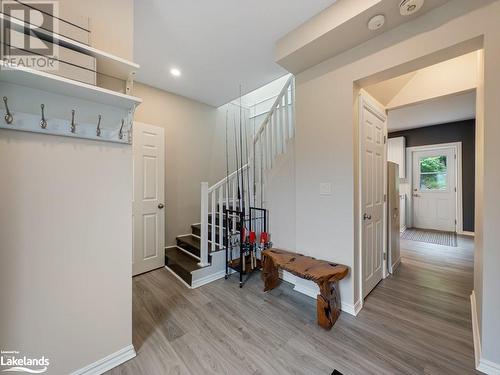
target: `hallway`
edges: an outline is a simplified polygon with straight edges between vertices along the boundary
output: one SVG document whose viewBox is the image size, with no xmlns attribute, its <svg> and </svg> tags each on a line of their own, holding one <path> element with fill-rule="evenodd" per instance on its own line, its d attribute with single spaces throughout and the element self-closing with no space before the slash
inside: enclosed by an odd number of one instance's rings
<svg viewBox="0 0 500 375">
<path fill-rule="evenodd" d="M 344 313 L 329 333 L 316 326 L 316 303 L 310 298 L 293 291 L 290 284 L 285 283 L 268 294 L 262 292 L 262 281 L 256 276 L 240 291 L 235 277 L 227 282 L 223 279 L 195 290 L 188 290 L 163 268 L 134 278 L 133 311 L 133 341 L 138 354 L 136 358 L 112 370 L 109 374 L 233 374 L 331 374 L 334 368 L 344 374 L 475 374 L 469 297 L 472 290 L 473 260 L 473 240 L 459 237 L 458 247 L 447 247 L 402 240 L 402 263 L 394 276 L 382 281 L 368 297 L 364 308 L 356 318 Z"/>
</svg>

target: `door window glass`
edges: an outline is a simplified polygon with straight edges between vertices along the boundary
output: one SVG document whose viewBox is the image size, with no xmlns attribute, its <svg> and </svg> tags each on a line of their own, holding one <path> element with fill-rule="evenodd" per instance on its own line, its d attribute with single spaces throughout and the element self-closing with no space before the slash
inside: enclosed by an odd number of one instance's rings
<svg viewBox="0 0 500 375">
<path fill-rule="evenodd" d="M 420 158 L 420 190 L 425 191 L 434 191 L 436 190 L 443 191 L 447 190 L 448 186 L 447 169 L 447 156 L 433 156 L 431 157 Z"/>
</svg>

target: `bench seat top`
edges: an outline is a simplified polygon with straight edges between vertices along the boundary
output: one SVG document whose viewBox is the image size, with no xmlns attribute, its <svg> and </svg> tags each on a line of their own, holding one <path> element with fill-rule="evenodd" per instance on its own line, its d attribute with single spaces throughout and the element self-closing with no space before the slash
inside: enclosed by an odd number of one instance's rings
<svg viewBox="0 0 500 375">
<path fill-rule="evenodd" d="M 326 261 L 316 259 L 312 257 L 280 249 L 271 248 L 263 251 L 263 258 L 265 262 L 267 257 L 277 266 L 301 278 L 314 281 L 318 284 L 322 284 L 326 282 L 338 281 L 347 276 L 349 269 L 347 266 Z"/>
</svg>

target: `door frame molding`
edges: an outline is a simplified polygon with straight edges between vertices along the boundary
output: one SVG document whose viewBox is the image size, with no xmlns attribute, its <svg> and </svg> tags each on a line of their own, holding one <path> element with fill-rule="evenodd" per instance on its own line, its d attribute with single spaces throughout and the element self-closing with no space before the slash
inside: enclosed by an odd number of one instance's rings
<svg viewBox="0 0 500 375">
<path fill-rule="evenodd" d="M 386 141 L 388 139 L 387 120 L 387 116 L 386 109 L 366 92 L 365 90 L 361 89 L 358 96 L 359 100 L 358 113 L 358 189 L 358 229 L 357 233 L 359 246 L 357 250 L 359 261 L 358 260 L 359 272 L 358 278 L 359 284 L 359 300 L 355 303 L 360 305 L 356 315 L 363 308 L 365 298 L 363 295 L 363 230 L 363 148 L 363 126 L 362 122 L 363 118 L 362 114 L 363 108 L 366 108 L 379 118 L 385 122 L 384 136 Z M 383 212 L 383 254 L 387 254 L 387 199 L 384 199 Z M 384 145 L 383 177 L 384 185 L 383 189 L 384 197 L 387 197 L 387 141 Z M 381 279 L 385 279 L 388 275 L 387 262 L 382 259 L 383 270 Z"/>
<path fill-rule="evenodd" d="M 414 216 L 413 213 L 413 170 L 413 156 L 415 152 L 424 151 L 430 151 L 440 149 L 453 149 L 457 157 L 455 164 L 455 185 L 457 189 L 455 198 L 456 212 L 456 233 L 460 235 L 466 234 L 463 229 L 463 197 L 462 186 L 463 182 L 462 173 L 462 142 L 450 142 L 452 143 L 447 143 L 408 147 L 406 149 L 406 169 L 408 185 L 410 189 L 408 199 L 408 209 L 406 213 L 406 217 L 407 227 L 413 227 Z"/>
</svg>

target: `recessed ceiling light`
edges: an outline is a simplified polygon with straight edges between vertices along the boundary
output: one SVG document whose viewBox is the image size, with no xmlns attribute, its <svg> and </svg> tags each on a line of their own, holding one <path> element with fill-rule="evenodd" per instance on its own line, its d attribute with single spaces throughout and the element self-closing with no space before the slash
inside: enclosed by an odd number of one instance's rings
<svg viewBox="0 0 500 375">
<path fill-rule="evenodd" d="M 368 29 L 374 31 L 380 29 L 385 23 L 385 16 L 381 14 L 380 14 L 371 18 L 368 23 Z"/>
<path fill-rule="evenodd" d="M 181 71 L 180 70 L 176 68 L 172 68 L 170 71 L 170 72 L 173 76 L 178 77 L 181 75 Z"/>
</svg>

